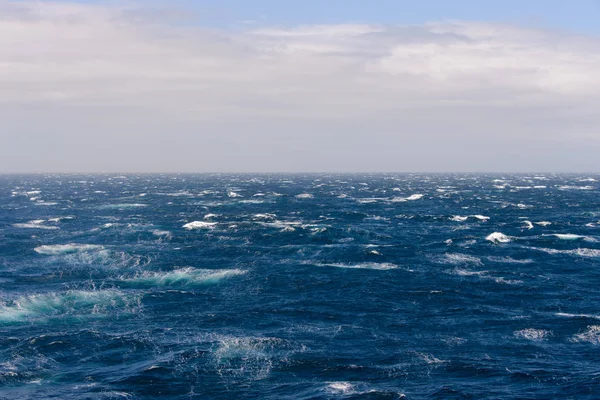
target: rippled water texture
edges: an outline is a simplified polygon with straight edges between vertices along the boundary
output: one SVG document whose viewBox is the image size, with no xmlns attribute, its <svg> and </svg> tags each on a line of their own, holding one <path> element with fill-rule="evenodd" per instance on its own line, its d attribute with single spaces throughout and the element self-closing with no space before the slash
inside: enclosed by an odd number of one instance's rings
<svg viewBox="0 0 600 400">
<path fill-rule="evenodd" d="M 188 399 L 305 399 L 600 398 L 600 177 L 591 175 L 378 175 L 78 175 L 0 176 L 0 399 Z"/>
</svg>

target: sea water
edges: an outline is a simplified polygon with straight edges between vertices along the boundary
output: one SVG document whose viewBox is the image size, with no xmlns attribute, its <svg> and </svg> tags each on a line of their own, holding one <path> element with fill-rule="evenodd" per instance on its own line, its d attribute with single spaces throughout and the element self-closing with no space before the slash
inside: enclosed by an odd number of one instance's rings
<svg viewBox="0 0 600 400">
<path fill-rule="evenodd" d="M 593 175 L 438 174 L 190 175 L 0 175 L 0 399 L 297 399 L 600 398 L 600 177 Z"/>
</svg>

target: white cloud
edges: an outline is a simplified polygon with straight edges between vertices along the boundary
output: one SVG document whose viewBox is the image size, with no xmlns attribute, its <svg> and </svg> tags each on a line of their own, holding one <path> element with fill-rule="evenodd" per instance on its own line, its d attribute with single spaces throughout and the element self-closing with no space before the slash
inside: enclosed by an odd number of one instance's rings
<svg viewBox="0 0 600 400">
<path fill-rule="evenodd" d="M 0 117 L 3 121 L 0 171 L 48 170 L 231 171 L 389 170 L 598 170 L 595 152 L 599 149 L 600 103 L 600 39 L 559 32 L 476 22 L 443 22 L 414 26 L 336 25 L 249 28 L 245 30 L 209 29 L 176 21 L 182 14 L 172 10 L 161 12 L 124 7 L 40 2 L 0 2 Z"/>
</svg>

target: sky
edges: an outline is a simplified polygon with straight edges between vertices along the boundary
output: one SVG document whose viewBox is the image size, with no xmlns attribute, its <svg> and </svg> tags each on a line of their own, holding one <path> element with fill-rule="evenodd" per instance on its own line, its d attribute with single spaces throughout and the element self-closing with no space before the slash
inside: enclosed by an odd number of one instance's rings
<svg viewBox="0 0 600 400">
<path fill-rule="evenodd" d="M 65 172 L 600 172 L 600 1 L 469 1 L 331 0 L 277 1 L 273 0 L 97 1 L 0 1 L 0 173 Z"/>
</svg>

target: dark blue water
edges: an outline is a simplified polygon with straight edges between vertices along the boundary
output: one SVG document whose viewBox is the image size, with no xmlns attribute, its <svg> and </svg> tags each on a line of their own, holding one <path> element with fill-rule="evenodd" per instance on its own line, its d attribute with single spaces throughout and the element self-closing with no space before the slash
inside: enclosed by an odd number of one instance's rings
<svg viewBox="0 0 600 400">
<path fill-rule="evenodd" d="M 419 399 L 600 398 L 600 177 L 587 175 L 385 175 L 95 175 L 0 176 L 0 398 L 14 399 L 253 399 Z"/>
</svg>

